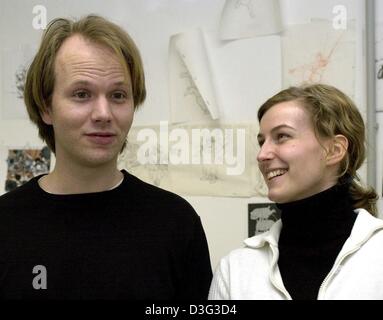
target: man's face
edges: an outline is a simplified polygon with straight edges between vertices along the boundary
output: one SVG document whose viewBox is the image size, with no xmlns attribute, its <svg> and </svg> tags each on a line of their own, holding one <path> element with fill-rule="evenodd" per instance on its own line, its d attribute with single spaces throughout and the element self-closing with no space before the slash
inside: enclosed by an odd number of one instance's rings
<svg viewBox="0 0 383 320">
<path fill-rule="evenodd" d="M 53 126 L 55 138 L 56 159 L 67 165 L 78 165 L 84 167 L 95 167 L 108 165 L 115 166 L 117 158 L 132 123 L 134 111 L 134 104 L 130 74 L 126 75 L 123 67 L 120 63 L 115 53 L 107 47 L 93 43 L 77 34 L 65 40 L 58 52 L 55 63 L 55 83 L 51 105 L 48 111 L 42 115 L 45 123 Z"/>
</svg>

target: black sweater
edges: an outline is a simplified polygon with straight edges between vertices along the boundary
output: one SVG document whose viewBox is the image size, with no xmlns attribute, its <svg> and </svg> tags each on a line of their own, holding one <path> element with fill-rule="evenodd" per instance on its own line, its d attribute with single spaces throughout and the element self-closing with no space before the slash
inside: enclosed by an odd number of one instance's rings
<svg viewBox="0 0 383 320">
<path fill-rule="evenodd" d="M 26 184 L 7 194 L 0 197 L 0 298 L 33 299 L 206 299 L 212 275 L 207 243 L 200 219 L 191 206 L 179 196 L 150 185 L 124 171 L 124 182 L 118 187 L 109 191 L 95 193 L 66 195 L 54 195 L 44 192 L 37 183 L 39 177 L 34 178 Z M 45 266 L 47 273 L 47 289 L 35 289 L 32 284 L 33 280 L 38 274 L 32 273 L 34 266 Z"/>
<path fill-rule="evenodd" d="M 311 197 L 298 201 L 277 205 L 281 211 L 282 228 L 279 240 L 280 257 L 278 263 L 284 284 L 293 299 L 304 300 L 313 300 L 317 299 L 318 292 L 321 284 L 331 269 L 339 252 L 350 234 L 357 215 L 353 210 L 351 198 L 348 191 L 348 184 L 335 186 Z"/>
</svg>

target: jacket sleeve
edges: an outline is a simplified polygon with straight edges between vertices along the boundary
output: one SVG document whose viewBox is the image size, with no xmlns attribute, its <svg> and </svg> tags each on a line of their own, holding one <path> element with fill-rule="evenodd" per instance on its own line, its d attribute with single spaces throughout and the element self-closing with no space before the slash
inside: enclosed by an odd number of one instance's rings
<svg viewBox="0 0 383 320">
<path fill-rule="evenodd" d="M 208 297 L 209 300 L 230 300 L 229 276 L 229 267 L 227 261 L 227 257 L 222 258 L 219 264 L 214 273 L 213 279 L 211 285 Z"/>
</svg>

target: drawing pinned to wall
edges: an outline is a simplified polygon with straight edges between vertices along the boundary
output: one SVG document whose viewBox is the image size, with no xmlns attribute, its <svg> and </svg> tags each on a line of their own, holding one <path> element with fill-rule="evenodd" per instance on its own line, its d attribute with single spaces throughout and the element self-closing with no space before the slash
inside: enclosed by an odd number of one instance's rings
<svg viewBox="0 0 383 320">
<path fill-rule="evenodd" d="M 34 177 L 40 174 L 48 173 L 50 169 L 50 165 L 51 155 L 50 151 L 48 147 L 45 147 L 41 149 L 10 149 L 8 153 L 7 164 L 7 175 L 5 185 L 5 191 L 8 192 L 24 184 Z"/>
<path fill-rule="evenodd" d="M 273 224 L 280 218 L 280 211 L 274 203 L 259 203 L 255 204 L 248 204 L 248 236 L 251 237 L 258 234 L 268 231 Z"/>
<path fill-rule="evenodd" d="M 171 117 L 172 123 L 210 121 L 218 118 L 225 122 L 244 122 L 257 118 L 258 107 L 269 97 L 281 89 L 282 71 L 281 45 L 279 36 L 269 36 L 245 39 L 224 43 L 218 39 L 217 33 L 213 31 L 194 30 L 186 33 L 173 36 L 170 40 L 169 50 L 170 92 Z M 205 111 L 209 109 L 209 114 Z"/>
<path fill-rule="evenodd" d="M 165 189 L 169 189 L 171 184 L 170 182 L 169 165 L 164 161 L 160 161 L 166 156 L 163 154 L 166 150 L 161 149 L 159 143 L 160 143 L 159 139 L 160 135 L 158 126 L 146 126 L 144 127 L 132 127 L 129 132 L 125 149 L 120 155 L 118 161 L 118 165 L 119 169 L 125 169 L 132 174 L 151 184 Z"/>
<path fill-rule="evenodd" d="M 134 175 L 147 182 L 171 191 L 185 195 L 208 196 L 246 197 L 255 196 L 264 196 L 265 185 L 258 169 L 256 159 L 257 149 L 256 145 L 250 142 L 252 136 L 256 136 L 259 127 L 254 124 L 235 125 L 210 123 L 183 125 L 174 125 L 168 126 L 167 122 L 161 122 L 160 126 L 140 127 L 134 127 L 130 130 L 127 147 L 119 158 L 119 169 L 125 168 Z"/>
<path fill-rule="evenodd" d="M 4 120 L 21 119 L 28 119 L 27 111 L 26 110 L 23 99 L 24 85 L 27 69 L 33 56 L 33 50 L 31 46 L 23 45 L 16 49 L 5 49 L 1 50 L 2 88 L 1 118 Z"/>
<path fill-rule="evenodd" d="M 169 49 L 170 105 L 171 119 L 173 123 L 192 121 L 198 121 L 215 119 L 219 119 L 219 112 L 216 100 L 214 84 L 211 80 L 215 79 L 211 73 L 209 58 L 206 49 L 204 37 L 203 33 L 199 28 L 185 33 L 174 35 L 170 38 Z"/>
<path fill-rule="evenodd" d="M 330 21 L 314 19 L 309 24 L 291 25 L 285 30 L 283 37 L 283 81 L 284 87 L 309 83 L 326 83 L 337 87 L 352 97 L 355 95 L 355 31 L 354 22 L 349 21 L 346 29 L 335 30 Z"/>
<path fill-rule="evenodd" d="M 252 180 L 254 184 L 254 190 L 256 190 L 256 194 L 259 196 L 263 197 L 267 197 L 268 191 L 268 189 L 263 176 L 258 166 L 257 156 L 260 150 L 260 148 L 257 136 L 259 132 L 259 126 L 253 135 L 252 133 L 249 137 L 248 142 L 250 146 L 248 148 L 253 151 L 253 155 L 250 159 L 250 163 L 252 167 Z"/>
<path fill-rule="evenodd" d="M 218 38 L 216 33 L 212 31 L 205 31 L 207 51 L 211 59 L 211 68 L 215 77 L 214 81 L 217 95 L 217 99 L 220 109 L 220 120 L 227 122 L 240 122 L 257 121 L 257 112 L 260 105 L 281 89 L 282 75 L 282 56 L 280 36 L 276 35 L 250 38 L 243 39 L 236 41 L 223 42 Z"/>
<path fill-rule="evenodd" d="M 282 30 L 282 26 L 280 14 L 279 0 L 226 0 L 222 14 L 220 24 L 220 40 L 232 40 L 253 37 L 263 35 L 268 35 L 278 33 Z"/>
<path fill-rule="evenodd" d="M 382 21 L 377 24 L 375 37 L 376 35 L 376 44 L 375 48 L 376 52 L 376 102 L 377 110 L 379 111 L 383 111 L 383 21 Z"/>
<path fill-rule="evenodd" d="M 173 126 L 173 130 L 184 131 L 189 139 L 188 143 L 190 147 L 189 156 L 189 162 L 178 165 L 173 162 L 170 165 L 173 184 L 173 190 L 182 194 L 189 195 L 224 196 L 233 197 L 245 197 L 254 194 L 254 184 L 252 180 L 252 173 L 251 158 L 254 153 L 250 148 L 248 141 L 249 137 L 254 131 L 254 127 L 246 124 L 240 125 L 222 124 L 212 123 L 210 124 L 203 124 L 183 125 Z"/>
<path fill-rule="evenodd" d="M 377 157 L 376 161 L 377 163 L 376 172 L 376 176 L 377 186 L 376 191 L 380 197 L 378 201 L 377 200 L 378 210 L 378 216 L 379 218 L 383 218 L 383 112 L 377 112 L 376 115 L 376 120 L 378 125 L 377 136 L 377 145 L 376 143 L 377 149 L 376 147 Z"/>
</svg>

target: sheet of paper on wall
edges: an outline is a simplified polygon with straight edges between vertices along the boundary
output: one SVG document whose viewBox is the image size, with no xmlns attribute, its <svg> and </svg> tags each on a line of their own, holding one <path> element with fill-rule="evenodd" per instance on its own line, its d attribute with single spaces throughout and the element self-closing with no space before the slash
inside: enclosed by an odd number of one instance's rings
<svg viewBox="0 0 383 320">
<path fill-rule="evenodd" d="M 169 151 L 170 159 L 174 159 L 170 163 L 170 167 L 172 178 L 172 191 L 185 195 L 204 196 L 249 197 L 255 192 L 253 186 L 251 166 L 254 153 L 249 143 L 249 136 L 253 133 L 254 129 L 249 125 L 214 124 L 208 125 L 204 124 L 198 125 L 184 125 L 174 126 L 172 130 L 178 130 L 181 137 L 181 132 L 185 133 L 183 138 L 178 139 L 177 144 L 173 145 Z M 185 157 L 185 148 L 186 138 L 184 137 L 189 137 L 189 144 L 188 156 Z M 190 160 L 183 163 L 179 163 L 185 158 Z"/>
<path fill-rule="evenodd" d="M 258 141 L 257 136 L 259 132 L 259 125 L 257 122 L 252 124 L 252 129 L 251 133 L 248 138 L 247 150 L 251 150 L 249 152 L 250 157 L 249 160 L 251 171 L 252 186 L 253 190 L 252 196 L 267 197 L 268 189 L 262 174 L 259 169 L 257 158 L 257 156 L 260 150 L 259 142 Z"/>
<path fill-rule="evenodd" d="M 377 135 L 376 150 L 377 158 L 376 164 L 377 162 L 376 169 L 376 191 L 379 196 L 378 205 L 378 217 L 383 219 L 383 112 L 378 112 L 376 115 L 376 119 L 378 126 Z"/>
<path fill-rule="evenodd" d="M 376 66 L 376 102 L 377 110 L 379 111 L 383 111 L 383 21 L 381 21 L 377 24 L 376 31 Z"/>
<path fill-rule="evenodd" d="M 215 31 L 206 32 L 206 40 L 208 54 L 211 58 L 211 65 L 215 79 L 214 81 L 217 94 L 217 98 L 220 108 L 221 120 L 228 122 L 240 122 L 257 121 L 257 111 L 261 104 L 281 89 L 282 75 L 282 65 L 281 38 L 277 35 L 259 37 L 244 39 L 233 41 L 220 41 Z"/>
<path fill-rule="evenodd" d="M 282 26 L 280 12 L 279 0 L 226 0 L 222 14 L 220 24 L 220 40 L 230 40 L 253 37 L 257 36 L 274 34 L 282 31 Z"/>
<path fill-rule="evenodd" d="M 47 173 L 50 171 L 51 157 L 51 153 L 48 147 L 45 147 L 41 149 L 9 149 L 8 154 L 7 161 L 7 174 L 5 184 L 5 191 L 8 192 L 24 184 L 34 177 L 41 174 Z"/>
<path fill-rule="evenodd" d="M 253 142 L 259 125 L 253 124 L 234 125 L 213 123 L 207 124 L 168 125 L 164 122 L 160 126 L 142 127 L 133 127 L 129 134 L 127 147 L 119 159 L 119 168 L 125 168 L 134 175 L 147 182 L 165 189 L 184 195 L 240 197 L 265 196 L 265 185 L 257 167 L 256 159 L 257 145 Z"/>
<path fill-rule="evenodd" d="M 355 92 L 354 88 L 355 84 L 355 39 L 356 33 L 353 21 L 347 21 L 347 29 L 335 29 L 331 21 L 315 19 L 308 24 L 292 25 L 285 30 L 282 43 L 283 45 L 283 83 L 285 87 L 307 83 L 326 83 L 335 86 L 350 96 L 354 98 Z"/>
<path fill-rule="evenodd" d="M 170 111 L 172 123 L 208 120 L 219 118 L 219 113 L 218 106 L 216 102 L 214 83 L 210 68 L 210 62 L 206 50 L 204 35 L 200 29 L 196 29 L 188 32 L 174 35 L 170 38 L 169 49 L 169 67 Z"/>
<path fill-rule="evenodd" d="M 1 73 L 2 77 L 1 81 L 2 85 L 1 117 L 3 120 L 22 119 L 28 119 L 27 113 L 23 99 L 24 85 L 27 69 L 32 60 L 35 49 L 28 45 L 21 45 L 15 49 L 5 49 L 1 50 L 1 67 L 2 71 Z"/>
<path fill-rule="evenodd" d="M 161 148 L 161 140 L 167 141 L 166 137 L 162 137 L 160 133 L 160 126 L 135 126 L 130 129 L 127 140 L 127 144 L 124 150 L 120 155 L 118 159 L 118 169 L 125 169 L 130 173 L 138 177 L 144 181 L 154 185 L 165 189 L 169 189 L 171 184 L 168 162 L 164 160 L 167 157 L 166 148 Z"/>
</svg>

